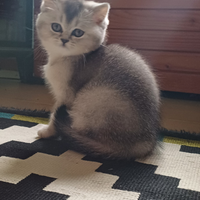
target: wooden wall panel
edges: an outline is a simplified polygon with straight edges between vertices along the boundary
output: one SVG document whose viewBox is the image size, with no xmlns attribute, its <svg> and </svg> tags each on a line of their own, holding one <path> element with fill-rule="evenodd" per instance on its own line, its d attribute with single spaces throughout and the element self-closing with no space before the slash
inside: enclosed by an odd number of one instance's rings
<svg viewBox="0 0 200 200">
<path fill-rule="evenodd" d="M 200 9 L 200 1 L 198 0 L 98 0 L 98 2 L 108 2 L 110 3 L 112 8 L 116 8 L 125 9 L 123 8 L 130 9 Z"/>
<path fill-rule="evenodd" d="M 114 29 L 118 28 L 119 29 L 129 29 L 150 30 L 165 30 L 170 31 L 168 30 L 179 31 L 200 31 L 200 10 L 149 10 L 139 9 L 131 10 L 117 9 L 113 9 L 110 14 L 109 18 L 111 22 L 109 26 L 109 28 Z"/>
<path fill-rule="evenodd" d="M 171 31 L 158 31 L 152 30 L 154 31 L 146 30 L 147 31 L 141 30 L 125 30 L 121 29 L 119 30 L 113 29 L 109 29 L 108 36 L 109 36 L 108 41 L 110 43 L 119 43 L 123 45 L 128 46 L 135 49 L 158 50 L 172 51 L 191 52 L 200 52 L 200 33 L 198 32 L 193 32 Z"/>
<path fill-rule="evenodd" d="M 160 51 L 150 51 L 142 50 L 138 52 L 145 57 L 144 58 L 148 61 L 147 62 L 151 63 L 151 64 L 156 71 L 160 70 L 161 71 L 176 72 L 180 72 L 199 73 L 200 76 L 200 54 L 196 53 L 197 54 L 193 53 L 168 52 Z"/>
<path fill-rule="evenodd" d="M 200 74 L 190 73 L 184 73 L 178 72 L 180 73 L 162 71 L 158 71 L 156 72 L 161 89 L 165 91 L 171 91 L 178 92 L 193 93 L 200 94 Z"/>
</svg>

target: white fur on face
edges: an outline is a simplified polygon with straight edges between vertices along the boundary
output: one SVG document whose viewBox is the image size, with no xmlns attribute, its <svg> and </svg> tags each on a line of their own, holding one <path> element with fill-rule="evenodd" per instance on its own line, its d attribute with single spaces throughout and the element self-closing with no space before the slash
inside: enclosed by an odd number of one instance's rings
<svg viewBox="0 0 200 200">
<path fill-rule="evenodd" d="M 78 55 L 84 54 L 92 51 L 98 48 L 102 44 L 105 39 L 108 22 L 108 11 L 104 21 L 100 24 L 95 23 L 93 18 L 94 12 L 95 7 L 102 5 L 94 2 L 84 2 L 84 8 L 69 24 L 67 21 L 66 15 L 63 8 L 67 0 L 62 0 L 64 1 L 58 0 L 60 1 L 54 1 L 53 6 L 46 9 L 42 6 L 41 12 L 38 16 L 36 25 L 37 29 L 38 35 L 43 45 L 47 52 L 50 56 L 58 57 Z M 76 29 L 80 29 L 86 33 L 83 36 L 79 38 L 71 35 L 72 31 Z M 54 32 L 51 27 L 52 23 L 57 23 L 61 25 L 63 31 L 62 33 L 58 32 Z M 61 38 L 69 40 L 70 41 L 63 46 Z"/>
</svg>

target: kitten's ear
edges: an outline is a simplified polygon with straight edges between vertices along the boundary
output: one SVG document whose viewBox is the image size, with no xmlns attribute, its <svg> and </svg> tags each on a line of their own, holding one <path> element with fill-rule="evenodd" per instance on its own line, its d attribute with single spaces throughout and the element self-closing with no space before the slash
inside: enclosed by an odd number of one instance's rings
<svg viewBox="0 0 200 200">
<path fill-rule="evenodd" d="M 104 22 L 108 25 L 109 23 L 108 16 L 110 8 L 110 4 L 108 3 L 102 3 L 100 4 L 93 8 L 95 9 L 93 10 L 94 12 L 93 18 L 96 24 L 97 23 L 99 25 Z"/>
<path fill-rule="evenodd" d="M 52 0 L 42 0 L 42 3 L 40 8 L 41 12 L 44 12 L 50 10 L 54 10 L 55 8 L 55 2 Z"/>
</svg>

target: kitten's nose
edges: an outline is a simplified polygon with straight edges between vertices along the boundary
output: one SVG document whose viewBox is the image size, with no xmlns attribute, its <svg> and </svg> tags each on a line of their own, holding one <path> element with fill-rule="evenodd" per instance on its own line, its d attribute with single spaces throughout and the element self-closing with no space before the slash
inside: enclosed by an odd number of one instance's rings
<svg viewBox="0 0 200 200">
<path fill-rule="evenodd" d="M 68 41 L 69 43 L 69 40 L 61 38 L 61 40 L 64 46 Z"/>
</svg>

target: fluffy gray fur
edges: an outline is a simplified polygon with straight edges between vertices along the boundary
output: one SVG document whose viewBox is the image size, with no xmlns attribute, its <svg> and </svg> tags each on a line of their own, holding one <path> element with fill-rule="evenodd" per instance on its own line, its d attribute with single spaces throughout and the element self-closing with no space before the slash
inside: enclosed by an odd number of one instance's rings
<svg viewBox="0 0 200 200">
<path fill-rule="evenodd" d="M 101 4 L 93 2 L 76 0 L 43 0 L 40 13 L 37 20 L 37 29 L 39 38 L 49 57 L 47 65 L 44 68 L 44 76 L 56 101 L 55 107 L 53 111 L 48 125 L 39 130 L 38 135 L 43 138 L 47 138 L 57 134 L 68 135 L 74 139 L 87 150 L 96 154 L 104 155 L 115 158 L 138 158 L 146 156 L 153 152 L 157 143 L 157 134 L 159 127 L 159 112 L 160 100 L 159 89 L 152 71 L 149 66 L 140 55 L 133 51 L 118 45 L 110 45 L 106 46 L 102 45 L 106 38 L 106 32 L 109 21 L 108 17 L 110 6 L 106 3 Z M 62 27 L 62 32 L 57 33 L 51 29 L 52 23 L 59 23 Z M 78 29 L 84 30 L 84 35 L 80 37 L 76 37 L 72 35 L 73 30 Z M 64 45 L 61 39 L 69 41 Z"/>
</svg>

